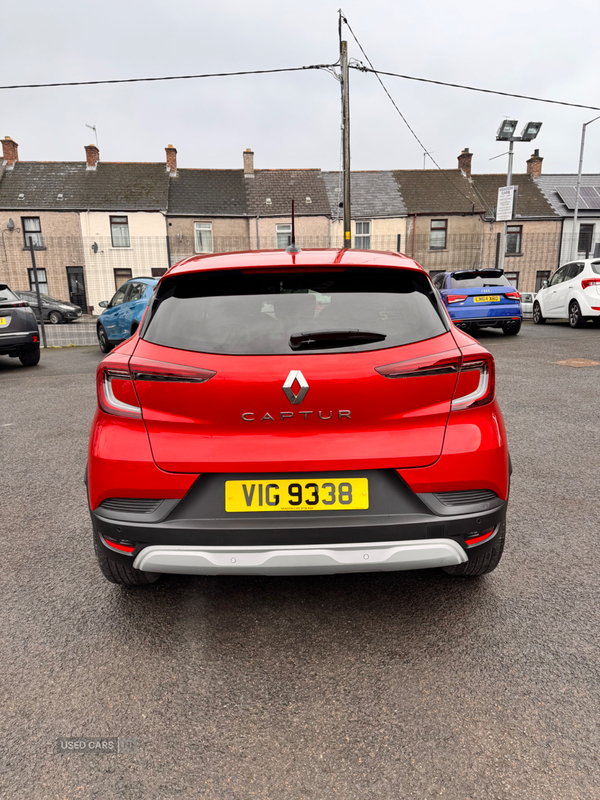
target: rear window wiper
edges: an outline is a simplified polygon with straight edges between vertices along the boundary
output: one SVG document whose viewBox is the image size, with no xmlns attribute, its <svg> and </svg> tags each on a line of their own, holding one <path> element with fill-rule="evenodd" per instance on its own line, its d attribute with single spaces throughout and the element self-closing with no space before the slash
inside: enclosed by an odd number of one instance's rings
<svg viewBox="0 0 600 800">
<path fill-rule="evenodd" d="M 385 334 L 367 331 L 361 331 L 357 329 L 351 329 L 349 330 L 337 330 L 304 332 L 296 333 L 291 335 L 289 341 L 290 346 L 293 350 L 317 348 L 331 348 L 342 347 L 383 341 L 387 338 Z"/>
</svg>

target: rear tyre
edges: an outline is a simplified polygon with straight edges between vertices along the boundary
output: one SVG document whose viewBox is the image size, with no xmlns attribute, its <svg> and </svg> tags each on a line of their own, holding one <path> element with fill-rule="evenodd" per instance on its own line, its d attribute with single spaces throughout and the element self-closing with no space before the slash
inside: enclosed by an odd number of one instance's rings
<svg viewBox="0 0 600 800">
<path fill-rule="evenodd" d="M 54 325 L 60 323 L 62 320 L 62 316 L 59 312 L 53 311 L 48 315 L 48 320 L 50 323 Z"/>
<path fill-rule="evenodd" d="M 569 323 L 572 328 L 582 328 L 585 324 L 585 320 L 581 313 L 579 305 L 576 301 L 572 301 L 569 307 Z"/>
<path fill-rule="evenodd" d="M 33 366 L 38 364 L 40 360 L 40 348 L 38 344 L 37 346 L 19 354 L 18 358 L 24 366 Z"/>
<path fill-rule="evenodd" d="M 105 553 L 98 540 L 98 534 L 94 531 L 94 546 L 98 564 L 103 575 L 109 582 L 130 588 L 150 585 L 158 581 L 162 577 L 160 573 L 147 572 L 135 569 L 130 565 L 115 561 L 109 558 Z"/>
<path fill-rule="evenodd" d="M 112 346 L 102 325 L 99 325 L 97 331 L 99 345 L 101 352 L 107 354 L 112 350 Z"/>
<path fill-rule="evenodd" d="M 537 302 L 535 302 L 533 308 L 533 320 L 534 324 L 543 324 L 547 321 L 542 315 L 540 304 Z"/>
<path fill-rule="evenodd" d="M 521 328 L 521 320 L 517 323 L 513 324 L 506 324 L 502 326 L 503 334 L 513 336 L 518 334 Z"/>
<path fill-rule="evenodd" d="M 453 576 L 474 577 L 478 577 L 490 573 L 498 566 L 503 553 L 505 541 L 505 533 L 506 523 L 503 522 L 496 536 L 495 543 L 493 547 L 482 555 L 469 558 L 469 560 L 461 564 L 442 568 L 445 572 Z"/>
</svg>

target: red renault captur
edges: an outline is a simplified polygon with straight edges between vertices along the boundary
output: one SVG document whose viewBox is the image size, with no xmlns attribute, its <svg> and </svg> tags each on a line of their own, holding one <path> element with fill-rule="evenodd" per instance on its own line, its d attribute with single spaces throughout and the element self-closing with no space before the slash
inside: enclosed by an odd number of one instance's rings
<svg viewBox="0 0 600 800">
<path fill-rule="evenodd" d="M 473 339 L 453 326 L 427 274 L 415 261 L 397 253 L 348 250 L 260 251 L 193 257 L 171 268 L 160 281 L 138 332 L 101 361 L 97 371 L 98 406 L 91 429 L 87 481 L 96 555 L 107 580 L 130 587 L 152 583 L 163 573 L 206 574 L 313 574 L 441 567 L 452 575 L 479 576 L 495 569 L 503 553 L 509 481 L 509 459 L 502 416 L 495 397 L 493 357 Z"/>
</svg>

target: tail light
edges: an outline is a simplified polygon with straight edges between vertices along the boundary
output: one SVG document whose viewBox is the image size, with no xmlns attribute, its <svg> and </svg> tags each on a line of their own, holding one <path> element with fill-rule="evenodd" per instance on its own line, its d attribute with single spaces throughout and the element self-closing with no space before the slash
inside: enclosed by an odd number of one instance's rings
<svg viewBox="0 0 600 800">
<path fill-rule="evenodd" d="M 447 351 L 439 354 L 391 364 L 375 368 L 378 373 L 387 378 L 411 378 L 450 374 L 454 372 L 457 376 L 451 407 L 452 410 L 460 410 L 483 405 L 492 401 L 494 397 L 494 358 L 488 353 L 468 353 L 456 351 Z"/>
<path fill-rule="evenodd" d="M 505 297 L 511 299 L 520 300 L 520 294 L 517 290 L 513 292 L 509 292 L 505 294 Z"/>
<path fill-rule="evenodd" d="M 468 296 L 466 295 L 447 295 L 446 298 L 447 303 L 450 304 L 461 302 L 465 301 L 466 300 Z"/>
<path fill-rule="evenodd" d="M 494 397 L 495 375 L 494 361 L 492 355 L 487 353 L 467 354 L 463 353 L 463 357 L 451 407 L 453 411 L 484 405 L 492 401 Z"/>
<path fill-rule="evenodd" d="M 11 308 L 18 308 L 29 307 L 29 303 L 24 301 L 21 302 L 3 303 L 1 307 L 2 309 Z"/>
<path fill-rule="evenodd" d="M 587 278 L 589 279 L 584 279 L 581 281 L 582 289 L 584 290 L 590 287 L 591 286 L 596 286 L 600 285 L 600 278 Z"/>
<path fill-rule="evenodd" d="M 182 365 L 176 365 L 138 357 L 121 356 L 115 352 L 99 365 L 97 372 L 97 391 L 99 405 L 106 413 L 133 418 L 142 418 L 142 412 L 135 388 L 135 381 L 149 381 L 183 383 L 204 383 L 215 375 L 216 371 Z"/>
</svg>

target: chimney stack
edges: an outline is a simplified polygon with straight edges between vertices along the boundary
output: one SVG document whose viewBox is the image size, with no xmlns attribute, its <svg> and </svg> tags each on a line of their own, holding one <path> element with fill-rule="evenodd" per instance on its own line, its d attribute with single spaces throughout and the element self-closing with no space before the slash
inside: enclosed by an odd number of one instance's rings
<svg viewBox="0 0 600 800">
<path fill-rule="evenodd" d="M 14 168 L 14 164 L 18 161 L 18 145 L 10 136 L 6 136 L 2 141 L 3 159 L 3 164 L 9 169 Z"/>
<path fill-rule="evenodd" d="M 539 149 L 535 149 L 533 154 L 527 161 L 527 174 L 535 178 L 541 176 L 542 172 L 542 167 L 543 157 L 539 157 Z"/>
<path fill-rule="evenodd" d="M 99 159 L 99 150 L 96 145 L 90 144 L 92 145 L 85 146 L 86 156 L 86 162 L 88 170 L 96 170 Z"/>
<path fill-rule="evenodd" d="M 166 170 L 169 174 L 170 177 L 176 177 L 177 173 L 177 151 L 175 147 L 170 143 L 165 149 L 166 153 Z"/>
<path fill-rule="evenodd" d="M 458 158 L 458 166 L 461 171 L 465 174 L 467 178 L 471 178 L 471 165 L 472 155 L 466 147 L 461 153 Z"/>
<path fill-rule="evenodd" d="M 243 154 L 244 174 L 245 177 L 254 177 L 254 152 L 250 148 L 246 148 Z"/>
</svg>

